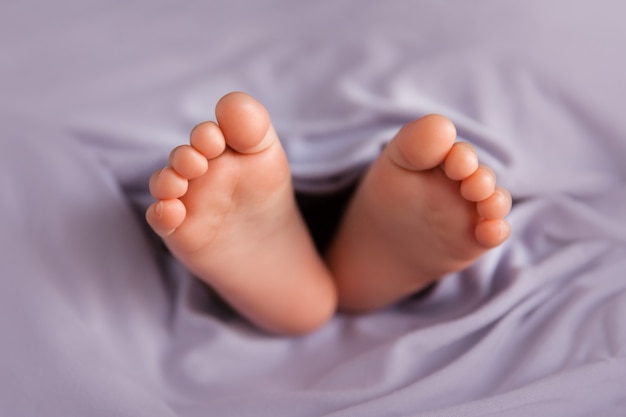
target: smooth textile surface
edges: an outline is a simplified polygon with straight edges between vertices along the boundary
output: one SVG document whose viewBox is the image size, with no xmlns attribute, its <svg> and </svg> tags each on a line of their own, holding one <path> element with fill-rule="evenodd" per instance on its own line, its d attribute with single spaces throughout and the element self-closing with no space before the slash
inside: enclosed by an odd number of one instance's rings
<svg viewBox="0 0 626 417">
<path fill-rule="evenodd" d="M 626 416 L 626 77 L 624 3 L 619 1 L 317 1 L 268 0 L 248 2 L 62 0 L 38 3 L 6 1 L 0 5 L 0 195 L 0 416 L 286 416 Z M 289 339 L 265 335 L 244 322 L 166 253 L 142 221 L 142 211 L 148 203 L 147 180 L 174 146 L 184 143 L 193 124 L 212 117 L 215 100 L 230 90 L 245 90 L 267 105 L 290 158 L 298 189 L 313 191 L 331 190 L 353 180 L 355 170 L 372 160 L 401 124 L 428 113 L 439 112 L 454 120 L 461 139 L 470 141 L 514 196 L 512 239 L 467 270 L 447 277 L 425 298 L 408 300 L 384 311 L 361 317 L 337 316 L 329 325 L 307 337 Z"/>
</svg>

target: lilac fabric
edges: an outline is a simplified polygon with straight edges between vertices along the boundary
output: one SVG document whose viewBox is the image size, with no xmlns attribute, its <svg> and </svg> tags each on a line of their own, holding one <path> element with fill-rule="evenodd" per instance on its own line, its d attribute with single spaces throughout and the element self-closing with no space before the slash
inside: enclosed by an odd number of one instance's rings
<svg viewBox="0 0 626 417">
<path fill-rule="evenodd" d="M 617 1 L 360 1 L 313 2 L 276 0 L 249 2 L 63 0 L 38 3 L 10 1 L 0 4 L 0 192 L 0 414 L 4 416 L 430 416 L 626 416 L 626 98 L 625 3 Z M 512 239 L 467 270 L 447 277 L 428 295 L 361 318 L 339 315 L 320 331 L 301 338 L 271 337 L 249 326 L 167 254 L 142 221 L 142 212 L 149 201 L 147 180 L 172 147 L 185 142 L 193 124 L 212 117 L 215 100 L 230 90 L 246 90 L 268 106 L 291 161 L 297 186 L 304 190 L 328 190 L 352 179 L 354 169 L 372 160 L 383 145 L 405 122 L 428 113 L 443 113 L 456 123 L 460 138 L 471 142 L 515 198 Z"/>
</svg>

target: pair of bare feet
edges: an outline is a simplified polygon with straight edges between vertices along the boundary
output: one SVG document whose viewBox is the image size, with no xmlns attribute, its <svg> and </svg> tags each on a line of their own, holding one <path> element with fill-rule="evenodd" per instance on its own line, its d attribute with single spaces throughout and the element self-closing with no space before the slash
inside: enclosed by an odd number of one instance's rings
<svg viewBox="0 0 626 417">
<path fill-rule="evenodd" d="M 489 249 L 502 243 L 509 236 L 509 225 L 504 219 L 511 207 L 511 198 L 507 191 L 497 187 L 493 171 L 479 164 L 474 150 L 467 143 L 455 143 L 456 133 L 453 124 L 442 116 L 431 115 L 405 125 L 386 147 L 370 168 L 356 191 L 327 253 L 318 254 L 296 204 L 288 161 L 265 108 L 247 94 L 236 92 L 224 96 L 216 105 L 217 123 L 204 122 L 194 128 L 190 136 L 190 144 L 177 147 L 171 152 L 167 166 L 150 177 L 150 191 L 157 201 L 147 209 L 146 220 L 178 259 L 250 320 L 267 331 L 283 334 L 303 334 L 325 324 L 338 308 L 353 312 L 364 312 L 385 307 L 427 286 L 449 273 L 464 269 Z"/>
</svg>

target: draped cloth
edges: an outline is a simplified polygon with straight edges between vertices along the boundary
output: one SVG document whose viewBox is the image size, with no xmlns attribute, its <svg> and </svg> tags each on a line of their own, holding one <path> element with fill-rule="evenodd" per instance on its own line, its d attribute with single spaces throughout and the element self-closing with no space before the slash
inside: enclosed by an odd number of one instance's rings
<svg viewBox="0 0 626 417">
<path fill-rule="evenodd" d="M 384 1 L 311 2 L 278 0 L 211 2 L 63 0 L 37 3 L 10 1 L 0 5 L 0 193 L 0 414 L 8 416 L 454 416 L 618 416 L 626 410 L 626 120 L 623 113 L 626 82 L 624 3 L 613 1 Z M 201 120 L 212 119 L 215 100 L 230 90 L 247 91 L 266 105 L 288 154 L 297 189 L 311 193 L 330 192 L 350 183 L 404 123 L 429 113 L 442 113 L 456 124 L 460 140 L 469 141 L 514 197 L 511 238 L 466 270 L 445 277 L 430 293 L 365 316 L 337 315 L 326 327 L 300 338 L 274 337 L 250 326 L 168 254 L 142 220 L 150 199 L 146 185 L 151 172 L 164 164 L 170 149 L 187 141 L 190 129 Z"/>
</svg>

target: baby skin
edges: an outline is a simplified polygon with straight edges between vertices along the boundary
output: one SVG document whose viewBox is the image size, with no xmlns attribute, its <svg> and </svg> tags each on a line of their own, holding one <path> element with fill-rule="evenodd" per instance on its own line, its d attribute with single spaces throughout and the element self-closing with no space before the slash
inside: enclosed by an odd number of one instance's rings
<svg viewBox="0 0 626 417">
<path fill-rule="evenodd" d="M 465 269 L 484 253 L 507 239 L 511 229 L 505 219 L 511 207 L 511 197 L 507 191 L 497 186 L 493 170 L 478 164 L 476 153 L 469 144 L 457 142 L 454 125 L 443 116 L 431 115 L 405 125 L 383 150 L 361 182 L 326 254 L 318 253 L 296 204 L 288 161 L 265 108 L 250 96 L 236 91 L 225 96 L 215 105 L 217 123 L 207 121 L 198 125 L 190 133 L 190 143 L 175 148 L 170 154 L 167 166 L 152 175 L 149 189 L 156 200 L 147 210 L 146 220 L 170 250 L 182 263 L 252 322 L 269 332 L 288 335 L 308 333 L 326 323 L 338 309 L 350 312 L 366 312 L 386 307 L 430 285 L 449 273 Z"/>
</svg>

